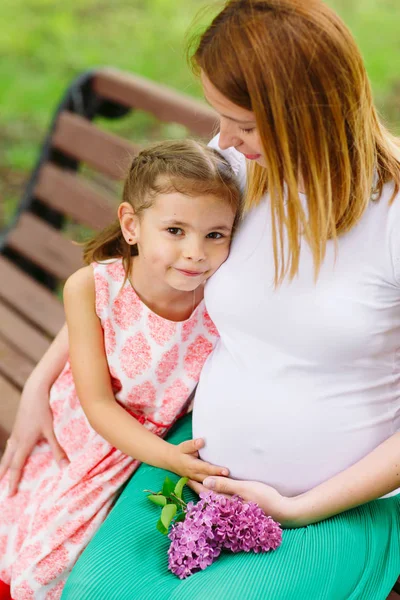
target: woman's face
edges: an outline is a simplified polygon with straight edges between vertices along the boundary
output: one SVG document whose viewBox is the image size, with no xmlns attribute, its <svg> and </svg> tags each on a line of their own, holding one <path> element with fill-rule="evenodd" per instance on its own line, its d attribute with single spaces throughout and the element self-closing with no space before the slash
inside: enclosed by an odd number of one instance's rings
<svg viewBox="0 0 400 600">
<path fill-rule="evenodd" d="M 207 101 L 217 112 L 220 117 L 220 132 L 219 145 L 222 150 L 233 147 L 239 152 L 243 154 L 248 160 L 254 160 L 262 166 L 266 166 L 259 135 L 256 125 L 255 117 L 254 113 L 236 105 L 224 96 L 219 91 L 210 81 L 203 72 L 201 78 L 204 94 Z"/>
</svg>

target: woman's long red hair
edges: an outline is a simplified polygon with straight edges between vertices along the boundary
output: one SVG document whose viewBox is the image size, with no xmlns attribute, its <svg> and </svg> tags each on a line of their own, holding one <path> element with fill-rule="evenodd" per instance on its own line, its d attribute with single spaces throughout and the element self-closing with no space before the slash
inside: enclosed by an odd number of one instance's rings
<svg viewBox="0 0 400 600">
<path fill-rule="evenodd" d="M 254 163 L 250 170 L 245 208 L 252 208 L 267 191 L 270 197 L 276 285 L 288 274 L 291 279 L 298 272 L 301 238 L 305 238 L 313 254 L 316 278 L 325 255 L 327 242 L 350 230 L 360 219 L 374 191 L 374 197 L 379 199 L 384 184 L 390 181 L 394 183 L 392 201 L 400 189 L 400 145 L 398 140 L 389 134 L 380 121 L 373 103 L 371 89 L 361 55 L 351 34 L 339 17 L 320 0 L 230 0 L 199 39 L 193 40 L 188 52 L 196 45 L 191 59 L 196 71 L 202 70 L 214 86 L 233 103 L 254 112 L 266 162 L 266 169 Z M 299 196 L 299 182 L 307 195 L 307 207 Z"/>
</svg>

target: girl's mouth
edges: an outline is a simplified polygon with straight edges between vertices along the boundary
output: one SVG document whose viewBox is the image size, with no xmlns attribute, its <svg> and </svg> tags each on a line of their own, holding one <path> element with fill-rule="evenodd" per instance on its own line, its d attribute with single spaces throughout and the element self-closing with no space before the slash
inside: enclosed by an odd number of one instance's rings
<svg viewBox="0 0 400 600">
<path fill-rule="evenodd" d="M 190 271 L 179 269 L 177 269 L 179 272 L 186 276 L 191 277 L 198 277 L 204 275 L 204 272 Z"/>
</svg>

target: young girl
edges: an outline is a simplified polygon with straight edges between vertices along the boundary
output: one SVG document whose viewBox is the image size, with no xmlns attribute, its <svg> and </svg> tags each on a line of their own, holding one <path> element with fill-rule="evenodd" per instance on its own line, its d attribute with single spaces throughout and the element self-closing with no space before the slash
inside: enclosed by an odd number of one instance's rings
<svg viewBox="0 0 400 600">
<path fill-rule="evenodd" d="M 109 511 L 117 492 L 142 461 L 201 482 L 208 475 L 228 474 L 227 470 L 199 460 L 197 453 L 203 442 L 195 439 L 176 446 L 161 439 L 180 415 L 186 411 L 188 399 L 198 380 L 201 368 L 215 345 L 218 334 L 203 305 L 203 284 L 227 258 L 232 234 L 240 203 L 240 191 L 231 167 L 217 152 L 194 141 L 158 143 L 140 153 L 133 161 L 123 192 L 123 201 L 118 210 L 118 221 L 87 244 L 84 254 L 86 266 L 71 276 L 65 285 L 64 296 L 71 356 L 49 392 L 55 437 L 67 456 L 59 467 L 54 459 L 49 443 L 42 441 L 36 444 L 26 465 L 16 494 L 10 496 L 7 477 L 0 483 L 0 579 L 11 587 L 11 596 L 15 600 L 59 598 L 67 575 L 79 555 Z"/>
</svg>

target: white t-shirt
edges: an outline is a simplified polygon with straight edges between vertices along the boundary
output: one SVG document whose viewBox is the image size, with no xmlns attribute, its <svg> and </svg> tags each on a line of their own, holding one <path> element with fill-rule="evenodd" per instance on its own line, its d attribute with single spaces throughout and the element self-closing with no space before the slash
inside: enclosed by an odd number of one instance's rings
<svg viewBox="0 0 400 600">
<path fill-rule="evenodd" d="M 289 497 L 304 492 L 352 465 L 400 429 L 400 196 L 389 206 L 388 202 L 393 188 L 387 185 L 379 202 L 371 202 L 359 223 L 348 233 L 339 238 L 336 262 L 333 242 L 328 243 L 326 256 L 318 281 L 314 283 L 312 255 L 306 243 L 302 245 L 299 274 L 290 284 L 287 280 L 276 291 L 273 286 L 274 269 L 268 196 L 247 215 L 234 238 L 229 258 L 207 284 L 205 298 L 208 311 L 220 333 L 221 339 L 203 369 L 194 405 L 193 426 L 195 437 L 204 437 L 207 444 L 200 454 L 203 459 L 229 468 L 234 478 L 263 481 Z M 245 160 L 233 149 L 224 152 L 243 182 L 245 178 Z"/>
</svg>

